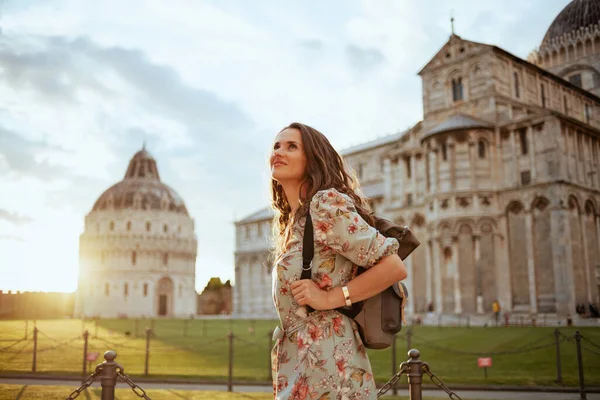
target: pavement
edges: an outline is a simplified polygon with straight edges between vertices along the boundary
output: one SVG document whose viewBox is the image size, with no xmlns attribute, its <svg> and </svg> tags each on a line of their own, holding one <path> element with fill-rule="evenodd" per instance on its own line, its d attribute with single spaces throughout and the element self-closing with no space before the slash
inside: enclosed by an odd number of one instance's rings
<svg viewBox="0 0 600 400">
<path fill-rule="evenodd" d="M 558 392 L 556 388 L 540 388 L 529 390 L 509 390 L 505 388 L 493 390 L 475 390 L 463 388 L 454 390 L 461 399 L 509 400 L 521 399 L 526 400 L 581 400 L 580 393 L 570 388 L 569 392 Z M 218 391 L 226 391 L 228 387 L 224 384 L 188 383 L 150 382 L 137 381 L 137 384 L 144 389 L 148 389 Z M 35 385 L 69 386 L 76 389 L 81 381 L 70 379 L 51 379 L 4 377 L 0 377 L 0 384 Z M 232 386 L 233 392 L 257 392 L 272 393 L 272 387 L 267 385 L 251 385 L 237 384 Z M 422 392 L 424 400 L 430 397 L 445 397 L 445 392 L 439 390 L 426 389 Z M 587 400 L 600 400 L 600 391 L 596 393 L 587 393 Z M 398 395 L 408 395 L 407 385 L 401 385 L 398 389 Z M 128 388 L 125 383 L 119 382 L 117 388 Z M 100 386 L 99 380 L 91 386 Z M 388 394 L 392 393 L 391 389 Z"/>
</svg>

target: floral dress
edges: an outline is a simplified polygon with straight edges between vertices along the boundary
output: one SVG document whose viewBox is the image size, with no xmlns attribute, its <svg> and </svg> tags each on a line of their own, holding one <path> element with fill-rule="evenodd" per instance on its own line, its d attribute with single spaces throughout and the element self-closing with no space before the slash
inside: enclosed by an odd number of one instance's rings
<svg viewBox="0 0 600 400">
<path fill-rule="evenodd" d="M 307 314 L 306 307 L 298 305 L 292 296 L 291 283 L 300 279 L 302 268 L 302 248 L 304 228 L 306 217 L 301 217 L 292 227 L 291 237 L 284 252 L 277 257 L 272 273 L 273 283 L 273 298 L 280 321 L 280 334 L 272 351 L 272 361 L 274 397 L 279 400 L 335 400 L 376 399 L 376 388 L 369 360 L 354 321 L 335 310 L 317 311 Z M 396 253 L 399 247 L 397 240 L 383 237 L 358 214 L 350 197 L 333 189 L 318 191 L 311 201 L 310 210 L 315 236 L 315 251 L 313 262 L 312 278 L 321 289 L 327 290 L 347 284 L 356 275 L 357 266 L 370 267 L 377 263 L 380 258 Z"/>
</svg>

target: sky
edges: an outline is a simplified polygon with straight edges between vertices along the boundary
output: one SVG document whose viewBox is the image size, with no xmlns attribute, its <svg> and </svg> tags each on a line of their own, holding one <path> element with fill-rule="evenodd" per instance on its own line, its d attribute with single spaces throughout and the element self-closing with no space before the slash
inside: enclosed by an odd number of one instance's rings
<svg viewBox="0 0 600 400">
<path fill-rule="evenodd" d="M 406 129 L 422 119 L 421 82 L 417 73 L 447 41 L 451 32 L 450 15 L 454 15 L 455 32 L 465 39 L 494 44 L 524 59 L 539 45 L 548 27 L 570 0 L 340 0 L 289 2 L 258 0 L 199 1 L 121 0 L 0 0 L 0 290 L 74 291 L 77 285 L 79 236 L 83 231 L 84 218 L 104 190 L 122 179 L 130 159 L 143 145 L 156 158 L 162 181 L 177 191 L 195 220 L 198 249 L 196 265 L 196 288 L 201 291 L 211 276 L 234 280 L 234 222 L 269 204 L 269 173 L 267 162 L 273 138 L 280 129 L 296 120 L 321 130 L 339 150 Z"/>
</svg>

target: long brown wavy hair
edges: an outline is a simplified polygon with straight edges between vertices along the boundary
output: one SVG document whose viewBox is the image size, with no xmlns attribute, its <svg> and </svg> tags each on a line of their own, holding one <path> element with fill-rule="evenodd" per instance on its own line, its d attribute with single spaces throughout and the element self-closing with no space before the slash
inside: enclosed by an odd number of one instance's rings
<svg viewBox="0 0 600 400">
<path fill-rule="evenodd" d="M 342 158 L 322 133 L 311 127 L 298 122 L 294 122 L 280 131 L 281 132 L 287 129 L 296 129 L 300 131 L 307 162 L 304 181 L 300 190 L 300 206 L 294 215 L 291 215 L 291 209 L 284 192 L 282 185 L 275 180 L 271 179 L 271 188 L 272 200 L 271 205 L 275 212 L 273 223 L 274 250 L 276 254 L 280 254 L 284 251 L 290 233 L 290 229 L 294 220 L 306 214 L 312 198 L 318 191 L 334 188 L 338 191 L 347 195 L 351 198 L 357 211 L 371 226 L 375 223 L 369 205 L 365 197 L 360 194 L 358 182 L 353 172 L 347 168 Z"/>
</svg>

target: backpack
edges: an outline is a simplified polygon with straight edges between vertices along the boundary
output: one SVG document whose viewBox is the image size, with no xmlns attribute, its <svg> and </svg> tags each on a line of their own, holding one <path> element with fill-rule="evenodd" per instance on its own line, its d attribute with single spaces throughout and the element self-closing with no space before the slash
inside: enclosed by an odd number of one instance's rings
<svg viewBox="0 0 600 400">
<path fill-rule="evenodd" d="M 345 306 L 335 309 L 342 314 L 354 319 L 357 325 L 361 339 L 365 347 L 371 349 L 384 349 L 389 347 L 393 342 L 396 334 L 401 330 L 404 319 L 403 313 L 405 302 L 408 297 L 407 287 L 402 282 L 396 282 L 390 287 L 368 299 L 354 303 L 349 307 Z M 396 238 L 400 244 L 398 254 L 402 260 L 421 244 L 407 226 L 401 227 L 388 220 L 375 217 L 375 227 L 383 236 Z M 303 267 L 300 279 L 311 279 L 312 271 L 310 267 L 314 254 L 314 235 L 312 219 L 309 211 L 305 224 L 302 253 L 303 259 Z M 357 276 L 365 271 L 365 267 L 358 267 Z M 307 306 L 309 312 L 314 311 L 311 307 Z"/>
</svg>

